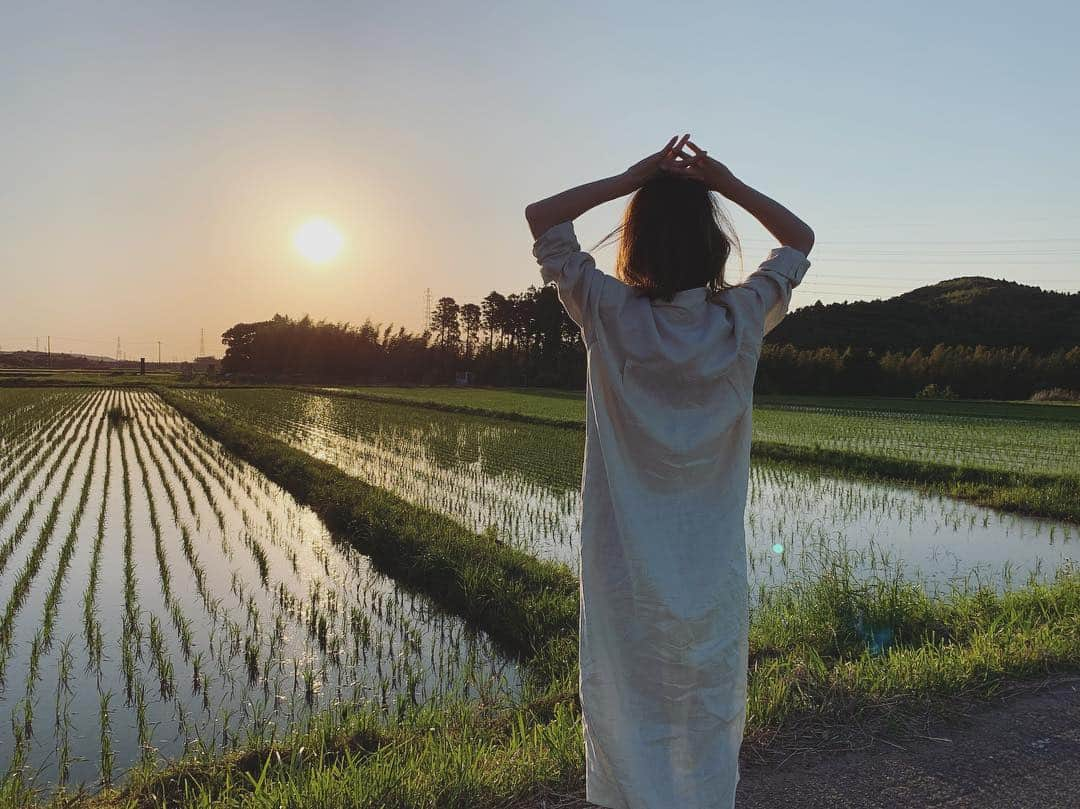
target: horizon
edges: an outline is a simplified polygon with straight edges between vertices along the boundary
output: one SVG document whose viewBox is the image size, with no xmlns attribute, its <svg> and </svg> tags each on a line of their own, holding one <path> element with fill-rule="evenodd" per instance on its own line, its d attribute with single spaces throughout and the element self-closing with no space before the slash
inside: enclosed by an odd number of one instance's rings
<svg viewBox="0 0 1080 809">
<path fill-rule="evenodd" d="M 1069 38 L 1080 12 L 1062 3 L 1032 11 L 970 4 L 944 11 L 927 4 L 886 11 L 775 5 L 768 10 L 697 11 L 692 31 L 676 13 L 657 20 L 644 5 L 579 8 L 549 3 L 547 16 L 514 8 L 388 9 L 331 3 L 312 9 L 246 3 L 215 10 L 114 4 L 106 8 L 14 9 L 0 39 L 11 128 L 0 134 L 0 165 L 12 189 L 0 199 L 5 294 L 0 304 L 0 351 L 27 349 L 51 335 L 53 352 L 113 357 L 118 336 L 125 355 L 182 359 L 223 352 L 219 335 L 236 323 L 266 320 L 278 313 L 333 322 L 396 324 L 419 332 L 425 291 L 463 303 L 541 285 L 522 208 L 533 199 L 622 170 L 677 131 L 686 131 L 743 179 L 780 200 L 813 225 L 819 237 L 792 306 L 880 299 L 971 273 L 1073 294 L 1080 290 L 1077 198 L 1080 158 L 1068 147 L 1080 134 L 1080 111 L 1066 103 L 1075 69 Z M 758 223 L 729 205 L 749 272 L 771 245 Z M 614 225 L 625 201 L 617 199 L 574 223 L 586 250 Z M 595 253 L 600 269 L 610 269 L 611 247 Z M 641 66 L 640 53 L 654 53 L 659 70 Z M 311 228 L 298 244 L 297 232 L 316 219 L 333 225 Z M 737 256 L 729 264 L 734 280 L 741 277 Z"/>
</svg>

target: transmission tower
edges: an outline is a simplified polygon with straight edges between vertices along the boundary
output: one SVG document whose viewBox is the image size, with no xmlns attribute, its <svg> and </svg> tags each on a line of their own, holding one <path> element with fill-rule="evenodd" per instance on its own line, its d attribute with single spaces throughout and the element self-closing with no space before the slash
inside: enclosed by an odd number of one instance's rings
<svg viewBox="0 0 1080 809">
<path fill-rule="evenodd" d="M 200 356 L 205 356 L 204 330 L 205 329 L 200 329 L 199 355 Z"/>
<path fill-rule="evenodd" d="M 120 338 L 118 335 L 116 345 L 116 358 L 119 362 L 121 358 L 121 345 Z"/>
<path fill-rule="evenodd" d="M 430 328 L 432 315 L 432 292 L 430 288 L 426 288 L 424 296 L 424 314 L 421 328 L 426 329 Z"/>
</svg>

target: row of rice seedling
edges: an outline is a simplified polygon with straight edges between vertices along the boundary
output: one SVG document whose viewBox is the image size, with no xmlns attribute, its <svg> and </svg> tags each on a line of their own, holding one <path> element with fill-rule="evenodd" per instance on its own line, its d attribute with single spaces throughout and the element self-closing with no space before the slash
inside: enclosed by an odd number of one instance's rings
<svg viewBox="0 0 1080 809">
<path fill-rule="evenodd" d="M 1080 475 L 1080 420 L 1064 418 L 1060 420 L 976 415 L 970 410 L 964 413 L 901 411 L 830 407 L 817 404 L 756 407 L 754 414 L 754 440 L 788 445 L 812 447 L 898 459 L 1008 472 Z"/>
<path fill-rule="evenodd" d="M 55 432 L 64 422 L 64 416 L 87 402 L 89 397 L 85 394 L 81 396 L 52 397 L 44 401 L 37 407 L 26 406 L 9 413 L 4 425 L 6 436 L 0 442 L 0 483 L 5 489 L 14 477 L 20 472 L 27 461 L 35 457 L 44 448 L 50 446 Z"/>
<path fill-rule="evenodd" d="M 92 411 L 92 406 L 88 402 L 73 412 L 75 418 L 67 418 L 67 413 L 57 413 L 57 421 L 64 426 L 48 430 L 46 440 L 29 448 L 18 464 L 11 469 L 0 481 L 4 486 L 0 495 L 0 527 L 31 488 L 43 469 L 48 469 L 34 498 L 29 501 L 32 505 L 38 502 L 59 466 L 65 453 L 72 445 L 78 430 Z M 0 551 L 0 572 L 2 572 L 4 559 L 3 551 Z M 34 516 L 31 508 L 28 515 L 24 513 L 24 519 L 29 520 Z"/>
<path fill-rule="evenodd" d="M 22 566 L 10 584 L 7 597 L 0 620 L 0 685 L 4 684 L 8 661 L 12 650 L 15 619 L 25 602 L 31 586 L 36 577 L 53 536 L 80 458 L 91 434 L 89 428 L 82 435 L 75 449 L 73 458 L 67 469 L 49 510 L 41 524 L 38 534 Z M 76 532 L 88 498 L 94 459 L 100 436 L 100 423 L 98 424 L 81 496 L 72 517 L 72 533 Z M 52 629 L 51 618 L 47 610 L 45 629 L 50 639 Z"/>
<path fill-rule="evenodd" d="M 581 441 L 549 441 L 551 433 L 574 436 L 571 431 L 352 399 L 273 389 L 176 392 L 216 412 L 252 425 L 375 486 L 382 487 L 414 503 L 446 514 L 466 527 L 541 558 L 577 565 L 580 501 L 578 488 L 542 484 L 527 470 L 546 459 L 558 478 L 582 467 Z M 906 488 L 842 479 L 778 464 L 759 463 L 752 466 L 745 525 L 750 577 L 756 593 L 785 579 L 798 564 L 797 559 L 818 553 L 820 546 L 842 541 L 864 562 L 858 567 L 866 576 L 882 567 L 884 553 L 911 565 L 933 585 L 968 575 L 996 578 L 999 589 L 1013 584 L 1013 575 L 1050 574 L 1067 559 L 1076 557 L 1076 527 L 1050 520 L 1029 519 Z M 523 467 L 484 461 L 490 447 L 517 446 Z"/>
<path fill-rule="evenodd" d="M 252 468 L 232 458 L 148 392 L 102 391 L 90 394 L 78 410 L 53 410 L 65 423 L 39 425 L 62 440 L 55 460 L 40 466 L 17 503 L 22 508 L 39 490 L 51 506 L 29 533 L 34 541 L 17 565 L 0 630 L 4 675 L 0 696 L 11 717 L 0 726 L 0 766 L 9 772 L 0 789 L 31 784 L 109 785 L 128 767 L 153 768 L 180 755 L 207 755 L 271 740 L 306 726 L 330 707 L 346 713 L 350 704 L 376 705 L 389 712 L 453 697 L 482 695 L 491 702 L 508 699 L 519 688 L 516 670 L 483 635 L 380 574 L 358 552 L 337 545 L 317 518 Z M 73 581 L 86 582 L 78 597 L 64 597 Z M 116 407 L 125 418 L 108 419 Z"/>
</svg>

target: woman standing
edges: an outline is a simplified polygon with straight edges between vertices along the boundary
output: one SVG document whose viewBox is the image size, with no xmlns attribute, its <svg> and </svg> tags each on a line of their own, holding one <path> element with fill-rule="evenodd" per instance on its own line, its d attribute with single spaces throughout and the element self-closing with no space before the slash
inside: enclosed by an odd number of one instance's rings
<svg viewBox="0 0 1080 809">
<path fill-rule="evenodd" d="M 684 136 L 618 175 L 579 186 L 527 206 L 526 213 L 544 283 L 554 282 L 566 311 L 580 328 L 587 351 L 586 428 L 580 556 L 580 687 L 586 756 L 586 800 L 615 809 L 732 808 L 734 803 L 746 707 L 748 595 L 744 516 L 748 479 L 753 384 L 763 335 L 779 322 L 807 268 L 814 232 L 786 208 L 747 185 Z M 745 282 L 730 286 L 723 276 L 734 236 L 712 192 L 722 195 L 754 215 L 780 244 Z M 614 277 L 601 272 L 576 240 L 572 220 L 599 204 L 632 193 L 622 221 Z"/>
</svg>

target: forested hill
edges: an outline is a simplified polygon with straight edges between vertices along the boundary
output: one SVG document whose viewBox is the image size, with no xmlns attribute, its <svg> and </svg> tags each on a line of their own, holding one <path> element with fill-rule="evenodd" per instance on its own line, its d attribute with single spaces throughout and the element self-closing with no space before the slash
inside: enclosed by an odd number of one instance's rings
<svg viewBox="0 0 1080 809">
<path fill-rule="evenodd" d="M 1008 281 L 975 276 L 951 279 L 884 300 L 806 306 L 792 312 L 768 335 L 768 343 L 789 344 L 804 348 L 856 346 L 862 348 L 908 352 L 920 347 L 927 350 L 940 343 L 948 345 L 1026 346 L 1039 353 L 1080 345 L 1080 293 L 1059 293 Z"/>
</svg>

